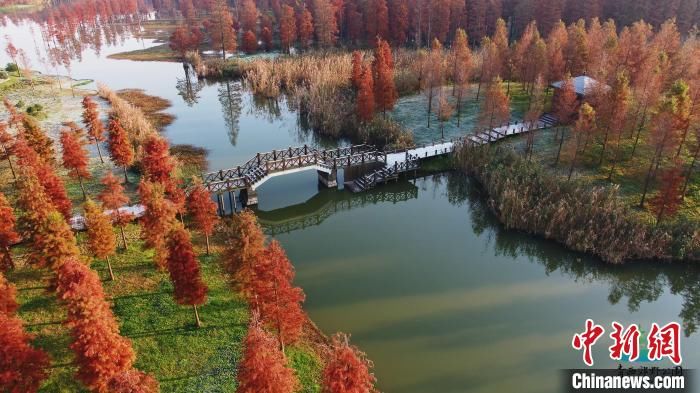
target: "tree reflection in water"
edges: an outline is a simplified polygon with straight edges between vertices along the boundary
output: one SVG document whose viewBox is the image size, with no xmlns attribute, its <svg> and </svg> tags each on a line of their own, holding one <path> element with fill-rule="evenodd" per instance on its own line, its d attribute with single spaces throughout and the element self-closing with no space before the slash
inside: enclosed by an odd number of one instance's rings
<svg viewBox="0 0 700 393">
<path fill-rule="evenodd" d="M 176 89 L 183 100 L 190 108 L 199 101 L 199 94 L 204 86 L 195 76 L 193 79 L 194 72 L 187 63 L 183 63 L 183 67 L 185 72 L 185 78 L 177 78 L 176 83 Z"/>
<path fill-rule="evenodd" d="M 234 82 L 230 80 L 226 80 L 219 83 L 218 95 L 222 108 L 222 112 L 231 144 L 236 147 L 239 130 L 239 119 L 241 114 L 242 102 L 242 88 L 240 82 Z"/>
</svg>

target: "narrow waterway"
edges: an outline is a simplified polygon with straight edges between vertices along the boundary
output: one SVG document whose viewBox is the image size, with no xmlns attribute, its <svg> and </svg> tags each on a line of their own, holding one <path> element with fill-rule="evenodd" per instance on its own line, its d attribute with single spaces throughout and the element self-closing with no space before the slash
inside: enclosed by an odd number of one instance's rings
<svg viewBox="0 0 700 393">
<path fill-rule="evenodd" d="M 267 231 L 282 242 L 297 270 L 297 282 L 307 294 L 305 309 L 325 333 L 344 331 L 372 358 L 381 391 L 402 393 L 501 392 L 559 392 L 559 369 L 581 366 L 581 353 L 571 349 L 571 335 L 582 330 L 588 317 L 609 329 L 610 322 L 637 323 L 647 333 L 651 322 L 682 321 L 686 336 L 682 342 L 684 364 L 692 368 L 700 364 L 700 341 L 695 331 L 700 317 L 700 269 L 643 262 L 618 268 L 566 250 L 557 244 L 501 228 L 487 209 L 477 187 L 466 178 L 450 173 L 399 181 L 364 194 L 354 194 L 341 190 L 319 190 L 314 171 L 272 179 L 260 188 L 258 214 Z M 190 144 L 207 148 L 211 170 L 238 165 L 257 152 L 305 144 L 332 146 L 335 142 L 321 141 L 301 126 L 297 114 L 283 102 L 256 101 L 239 82 L 200 83 L 186 80 L 181 64 L 106 59 L 107 54 L 145 47 L 153 42 L 128 38 L 118 45 L 102 48 L 100 55 L 87 51 L 72 67 L 72 77 L 94 79 L 115 89 L 138 88 L 170 100 L 176 120 L 164 132 L 173 144 Z M 2 28 L 17 43 L 33 48 L 29 25 L 8 25 Z M 613 367 L 607 356 L 607 340 L 593 349 L 597 366 Z M 417 125 L 417 112 L 399 107 L 394 114 L 408 113 Z M 408 97 L 398 105 L 416 105 L 417 97 Z M 8 62 L 3 52 L 0 63 Z"/>
</svg>

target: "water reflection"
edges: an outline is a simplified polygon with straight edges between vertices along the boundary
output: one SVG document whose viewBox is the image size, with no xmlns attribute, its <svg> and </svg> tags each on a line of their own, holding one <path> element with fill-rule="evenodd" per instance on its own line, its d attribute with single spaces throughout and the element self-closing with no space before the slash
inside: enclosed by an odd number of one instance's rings
<svg viewBox="0 0 700 393">
<path fill-rule="evenodd" d="M 182 63 L 185 74 L 185 78 L 176 78 L 176 87 L 178 94 L 189 107 L 191 107 L 198 103 L 200 91 L 204 88 L 204 84 L 196 77 L 195 73 L 187 63 Z"/>
<path fill-rule="evenodd" d="M 279 237 L 288 243 L 299 242 L 307 246 L 301 233 L 328 233 L 330 225 L 342 225 L 341 233 L 352 233 L 357 230 L 369 230 L 378 223 L 371 220 L 363 223 L 367 226 L 354 222 L 370 216 L 379 221 L 387 221 L 389 216 L 378 216 L 377 209 L 392 210 L 405 208 L 407 218 L 412 215 L 418 200 L 446 201 L 450 206 L 457 207 L 464 213 L 471 231 L 478 237 L 483 256 L 511 261 L 511 266 L 524 260 L 542 267 L 539 271 L 552 278 L 552 286 L 563 276 L 567 281 L 584 287 L 601 286 L 607 289 L 607 303 L 612 306 L 623 304 L 630 314 L 639 313 L 642 304 L 652 304 L 668 293 L 681 300 L 681 310 L 677 315 L 682 320 L 686 337 L 696 332 L 700 318 L 700 268 L 690 265 L 672 265 L 656 262 L 637 262 L 620 266 L 605 264 L 594 258 L 567 250 L 558 244 L 523 233 L 504 229 L 489 209 L 489 203 L 478 187 L 463 175 L 451 172 L 418 179 L 417 186 L 406 180 L 380 187 L 367 194 L 352 194 L 346 191 L 322 191 L 305 203 L 268 211 L 257 211 L 258 216 L 268 234 Z M 402 258 L 409 257 L 400 250 L 390 248 L 392 234 L 380 233 L 387 243 L 386 247 L 364 244 L 365 238 L 357 240 L 358 247 L 367 247 L 357 251 L 361 256 L 370 253 L 387 256 L 399 253 Z M 400 236 L 414 239 L 415 233 L 402 228 L 414 225 L 414 220 L 406 218 L 394 223 Z M 429 243 L 436 236 L 444 236 L 444 231 L 462 231 L 446 223 L 439 233 L 423 233 Z M 383 310 L 381 298 L 372 298 L 374 310 Z M 359 293 L 343 301 L 353 302 L 363 301 L 364 295 Z M 451 256 L 461 248 L 454 246 L 455 250 L 440 251 L 439 255 Z M 391 301 L 386 307 L 400 307 L 400 303 Z M 381 331 L 393 331 L 400 328 L 399 324 Z M 406 311 L 415 317 L 416 310 L 412 308 Z M 329 220 L 334 215 L 343 216 L 338 220 Z M 333 305 L 325 303 L 324 311 Z M 435 312 L 435 305 L 431 304 L 431 312 Z M 386 202 L 397 206 L 391 209 Z M 304 275 L 304 265 L 299 269 Z M 334 253 L 326 257 L 332 260 Z M 361 268 L 354 262 L 355 269 Z M 369 208 L 373 213 L 365 213 Z"/>
<path fill-rule="evenodd" d="M 219 85 L 218 92 L 219 100 L 221 104 L 222 112 L 230 142 L 232 146 L 236 146 L 239 132 L 239 120 L 241 113 L 242 103 L 241 90 L 242 90 L 240 82 L 234 82 L 230 80 L 225 80 Z"/>
</svg>

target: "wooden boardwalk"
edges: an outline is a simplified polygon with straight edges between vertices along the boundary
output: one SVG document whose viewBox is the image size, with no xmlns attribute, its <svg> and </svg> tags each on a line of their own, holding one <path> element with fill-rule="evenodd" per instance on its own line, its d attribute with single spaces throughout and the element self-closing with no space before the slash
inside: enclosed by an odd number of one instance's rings
<svg viewBox="0 0 700 393">
<path fill-rule="evenodd" d="M 505 138 L 551 127 L 556 124 L 556 119 L 546 113 L 539 121 L 530 123 L 521 122 L 509 124 L 449 140 L 437 140 L 430 143 L 398 151 L 382 151 L 371 145 L 355 145 L 325 150 L 307 146 L 295 147 L 258 154 L 242 165 L 232 168 L 204 174 L 203 179 L 205 187 L 216 196 L 220 214 L 224 214 L 225 210 L 224 194 L 228 193 L 231 210 L 235 210 L 236 202 L 235 192 L 240 190 L 242 202 L 248 205 L 257 204 L 256 189 L 270 178 L 305 170 L 316 170 L 319 175 L 319 181 L 329 187 L 337 187 L 337 170 L 367 164 L 377 164 L 381 167 L 345 183 L 349 190 L 356 192 L 366 191 L 382 183 L 397 179 L 402 173 L 418 170 L 421 160 L 452 153 L 457 146 L 464 144 L 483 145 L 497 142 Z"/>
</svg>

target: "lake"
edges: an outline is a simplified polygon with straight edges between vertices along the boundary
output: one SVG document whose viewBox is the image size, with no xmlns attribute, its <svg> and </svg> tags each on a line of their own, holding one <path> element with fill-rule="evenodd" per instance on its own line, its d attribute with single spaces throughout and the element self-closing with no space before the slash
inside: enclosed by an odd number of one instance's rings
<svg viewBox="0 0 700 393">
<path fill-rule="evenodd" d="M 647 263 L 612 266 L 563 248 L 558 244 L 502 228 L 490 212 L 476 184 L 456 173 L 433 174 L 391 183 L 364 194 L 352 194 L 344 190 L 320 189 L 314 171 L 273 178 L 259 189 L 260 203 L 256 211 L 265 229 L 282 243 L 298 271 L 296 282 L 307 293 L 305 308 L 324 333 L 345 332 L 373 360 L 381 391 L 409 393 L 442 392 L 559 392 L 559 369 L 581 367 L 581 353 L 571 348 L 572 334 L 582 331 L 588 317 L 610 330 L 610 322 L 637 323 L 646 334 L 652 322 L 678 321 L 684 325 L 683 348 L 684 363 L 691 367 L 700 364 L 700 340 L 696 331 L 700 315 L 700 270 L 695 267 Z M 176 119 L 164 132 L 172 144 L 191 144 L 209 149 L 209 169 L 216 170 L 241 164 L 257 152 L 304 144 L 327 147 L 348 142 L 323 140 L 303 128 L 297 114 L 284 102 L 258 101 L 237 81 L 198 84 L 196 98 L 182 87 L 186 76 L 181 64 L 107 59 L 108 54 L 154 45 L 152 41 L 127 38 L 117 45 L 103 47 L 99 55 L 87 50 L 72 66 L 72 77 L 94 79 L 115 89 L 136 88 L 170 100 Z M 422 128 L 417 108 L 421 106 L 421 96 L 402 98 L 394 115 L 416 125 L 417 141 L 440 137 L 438 128 Z M 33 48 L 30 24 L 9 24 L 2 30 L 25 48 Z M 593 348 L 597 366 L 616 367 L 607 357 L 608 337 Z M 459 135 L 456 125 L 449 125 L 448 136 Z M 2 52 L 0 63 L 9 61 Z"/>
</svg>

